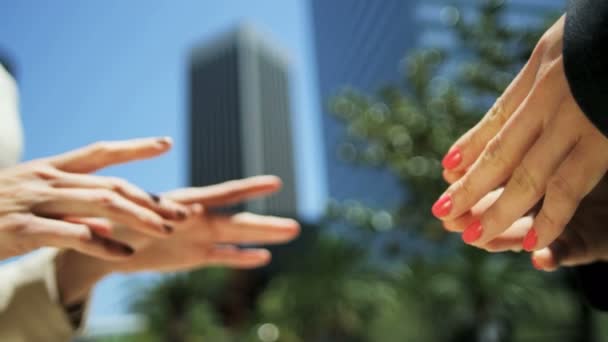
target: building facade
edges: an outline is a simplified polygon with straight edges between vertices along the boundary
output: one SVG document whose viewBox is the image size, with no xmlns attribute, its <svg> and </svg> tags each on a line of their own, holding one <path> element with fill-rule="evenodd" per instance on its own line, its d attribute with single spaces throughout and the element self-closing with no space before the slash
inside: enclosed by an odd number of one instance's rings
<svg viewBox="0 0 608 342">
<path fill-rule="evenodd" d="M 203 186 L 256 175 L 273 174 L 281 177 L 284 185 L 280 193 L 269 198 L 248 203 L 246 209 L 259 213 L 295 216 L 297 212 L 295 175 L 293 153 L 287 58 L 280 50 L 249 26 L 243 25 L 213 42 L 196 47 L 191 57 L 189 74 L 190 78 L 190 181 L 193 186 Z"/>
</svg>

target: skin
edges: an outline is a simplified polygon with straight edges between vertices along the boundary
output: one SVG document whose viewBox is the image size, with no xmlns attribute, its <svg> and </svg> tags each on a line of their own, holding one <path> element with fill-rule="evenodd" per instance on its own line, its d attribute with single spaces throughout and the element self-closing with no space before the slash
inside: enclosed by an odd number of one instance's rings
<svg viewBox="0 0 608 342">
<path fill-rule="evenodd" d="M 591 193 L 582 200 L 574 216 L 560 236 L 548 246 L 532 253 L 533 264 L 541 270 L 552 271 L 565 266 L 577 266 L 600 261 L 608 261 L 608 230 L 606 226 L 608 219 L 608 176 L 604 176 L 601 182 L 593 189 Z M 532 226 L 534 219 L 534 212 L 516 220 L 505 232 L 493 240 L 478 246 L 490 252 L 521 251 L 521 241 Z M 473 207 L 471 211 L 454 220 L 444 221 L 444 225 L 448 231 L 461 232 L 467 227 L 468 223 L 484 215 L 487 210 L 499 197 L 502 188 L 487 195 Z"/>
<path fill-rule="evenodd" d="M 184 221 L 177 223 L 175 233 L 167 239 L 150 238 L 133 230 L 119 227 L 112 232 L 112 238 L 136 247 L 136 252 L 130 257 L 119 262 L 115 262 L 94 258 L 74 250 L 68 250 L 61 253 L 56 260 L 58 285 L 64 306 L 83 300 L 96 283 L 108 275 L 115 272 L 126 273 L 146 271 L 175 272 L 210 266 L 225 266 L 235 268 L 253 268 L 263 266 L 270 262 L 271 256 L 269 250 L 256 248 L 239 248 L 238 245 L 283 243 L 294 239 L 299 233 L 299 224 L 291 219 L 245 213 L 240 213 L 229 215 L 214 213 L 214 208 L 229 206 L 246 200 L 269 195 L 279 190 L 281 186 L 281 180 L 274 176 L 260 176 L 201 188 L 187 188 L 166 193 L 162 197 L 193 207 L 193 215 Z M 86 224 L 113 227 L 112 223 L 106 220 L 90 219 L 78 219 Z"/>
<path fill-rule="evenodd" d="M 169 236 L 175 222 L 186 219 L 189 212 L 189 207 L 167 200 L 160 200 L 122 179 L 92 175 L 90 173 L 112 165 L 159 156 L 170 149 L 172 143 L 167 137 L 113 142 L 102 142 L 58 156 L 33 161 L 13 167 L 0 170 L 0 260 L 26 253 L 43 246 L 52 246 L 71 249 L 103 259 L 119 260 L 133 253 L 132 247 L 107 238 L 109 231 L 103 227 L 91 227 L 75 221 L 69 222 L 65 217 L 104 217 L 125 225 L 133 230 L 151 237 L 164 238 Z"/>
<path fill-rule="evenodd" d="M 608 169 L 608 140 L 587 118 L 573 98 L 564 72 L 562 49 L 564 22 L 563 16 L 546 32 L 537 45 L 529 61 L 488 113 L 478 124 L 454 143 L 444 162 L 444 178 L 452 183 L 443 196 L 443 209 L 435 212 L 444 221 L 466 220 L 470 225 L 463 234 L 463 239 L 474 246 L 483 247 L 501 235 L 540 202 L 540 208 L 523 240 L 527 241 L 525 250 L 540 251 L 559 238 L 575 213 L 581 201 L 600 181 Z M 468 215 L 473 207 L 492 191 L 504 186 L 503 190 L 486 210 L 472 221 Z M 481 224 L 478 234 L 474 234 L 475 226 Z"/>
</svg>

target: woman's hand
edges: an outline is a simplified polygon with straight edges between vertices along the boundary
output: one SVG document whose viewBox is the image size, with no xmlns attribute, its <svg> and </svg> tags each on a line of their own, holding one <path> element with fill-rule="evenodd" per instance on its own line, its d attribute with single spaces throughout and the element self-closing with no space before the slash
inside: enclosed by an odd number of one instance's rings
<svg viewBox="0 0 608 342">
<path fill-rule="evenodd" d="M 120 228 L 115 230 L 112 238 L 135 247 L 136 251 L 131 257 L 119 262 L 111 262 L 89 257 L 75 251 L 65 251 L 58 260 L 57 277 L 62 296 L 67 304 L 85 296 L 93 285 L 107 274 L 115 272 L 129 272 L 150 271 L 174 272 L 209 266 L 224 266 L 236 268 L 253 268 L 265 265 L 270 261 L 271 256 L 269 250 L 257 248 L 239 248 L 240 245 L 285 243 L 295 238 L 299 232 L 299 224 L 291 219 L 258 215 L 249 213 L 225 214 L 215 213 L 212 209 L 230 206 L 246 200 L 269 195 L 279 190 L 282 185 L 279 178 L 272 176 L 260 176 L 199 188 L 190 188 L 173 191 L 162 196 L 183 204 L 193 206 L 194 214 L 184 221 L 177 223 L 175 233 L 167 239 L 152 239 L 129 229 Z M 108 228 L 113 224 L 106 220 L 92 219 L 78 219 L 88 225 Z"/>
<path fill-rule="evenodd" d="M 607 175 L 581 203 L 576 213 L 564 232 L 546 248 L 533 252 L 532 259 L 537 268 L 548 271 L 552 271 L 562 266 L 575 266 L 587 264 L 599 261 L 608 261 L 608 176 Z"/>
<path fill-rule="evenodd" d="M 157 156 L 167 151 L 171 146 L 171 140 L 163 138 L 100 143 L 58 156 L 34 161 L 0 171 L 0 259 L 22 254 L 43 246 L 52 246 L 70 248 L 98 257 L 111 259 L 122 258 L 133 253 L 132 247 L 105 238 L 111 233 L 108 229 L 72 222 L 75 217 L 104 217 L 128 226 L 141 233 L 156 237 L 167 237 L 173 228 L 165 220 L 183 220 L 187 217 L 188 207 L 151 195 L 121 179 L 97 176 L 87 174 L 112 165 Z"/>
<path fill-rule="evenodd" d="M 582 200 L 573 218 L 559 237 L 548 246 L 532 253 L 532 262 L 536 268 L 547 271 L 551 271 L 563 266 L 577 266 L 600 261 L 608 261 L 608 205 L 608 175 L 606 175 L 598 185 L 593 189 L 591 193 Z M 478 246 L 490 252 L 521 251 L 521 243 L 527 232 L 532 226 L 534 218 L 534 213 L 530 213 L 514 222 L 507 230 L 494 239 Z M 499 198 L 502 188 L 487 195 L 468 212 L 456 219 L 444 221 L 444 225 L 447 230 L 455 232 L 462 232 L 469 224 L 482 216 L 485 211 Z"/>
<path fill-rule="evenodd" d="M 497 237 L 542 200 L 542 205 L 523 241 L 523 249 L 530 251 L 542 249 L 558 238 L 574 214 L 580 202 L 598 183 L 608 168 L 608 139 L 590 122 L 574 100 L 565 76 L 562 58 L 562 45 L 564 22 L 563 16 L 541 39 L 527 64 L 488 113 L 477 125 L 458 140 L 447 154 L 443 162 L 445 168 L 444 177 L 452 184 L 433 207 L 433 213 L 443 220 L 453 221 L 466 213 L 487 194 L 504 184 L 504 190 L 493 204 L 476 220 L 470 223 L 463 233 L 463 241 L 476 246 L 483 246 Z"/>
</svg>

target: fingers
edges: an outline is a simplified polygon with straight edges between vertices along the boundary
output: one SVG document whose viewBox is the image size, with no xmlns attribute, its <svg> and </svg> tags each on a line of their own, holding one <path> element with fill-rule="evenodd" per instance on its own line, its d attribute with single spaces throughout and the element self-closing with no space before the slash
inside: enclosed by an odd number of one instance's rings
<svg viewBox="0 0 608 342">
<path fill-rule="evenodd" d="M 530 251 L 544 248 L 561 235 L 566 225 L 572 218 L 580 202 L 600 181 L 606 172 L 608 165 L 604 151 L 608 150 L 608 140 L 600 134 L 596 137 L 588 136 L 580 140 L 561 165 L 555 174 L 549 179 L 542 207 L 534 222 L 534 226 L 524 240 L 524 248 Z"/>
<path fill-rule="evenodd" d="M 508 251 L 519 252 L 522 250 L 522 241 L 528 231 L 532 227 L 534 219 L 531 214 L 518 219 L 506 230 L 502 234 L 480 246 L 479 247 L 487 251 L 492 253 Z"/>
<path fill-rule="evenodd" d="M 219 266 L 242 269 L 248 269 L 260 267 L 268 264 L 271 260 L 271 253 L 265 249 L 240 249 L 233 246 L 216 246 L 202 253 L 202 259 L 199 266 Z"/>
<path fill-rule="evenodd" d="M 475 162 L 490 140 L 497 134 L 527 96 L 533 86 L 543 53 L 542 48 L 536 48 L 530 59 L 518 75 L 511 83 L 500 98 L 496 102 L 485 116 L 477 125 L 456 141 L 444 158 L 442 163 L 448 174 L 447 177 L 453 179 L 452 174 L 461 172 L 465 170 Z"/>
<path fill-rule="evenodd" d="M 167 193 L 166 197 L 172 200 L 185 204 L 199 203 L 205 206 L 227 206 L 257 197 L 271 194 L 278 191 L 282 185 L 280 178 L 273 176 L 258 176 L 245 179 L 229 181 L 224 183 L 204 187 L 183 189 Z"/>
<path fill-rule="evenodd" d="M 213 233 L 213 242 L 218 243 L 251 244 L 268 244 L 283 243 L 292 240 L 299 234 L 300 226 L 295 220 L 283 218 L 267 216 L 263 216 L 249 213 L 241 213 L 229 216 L 213 216 L 209 217 L 207 226 Z M 201 235 L 205 239 L 209 240 L 209 238 Z"/>
<path fill-rule="evenodd" d="M 48 159 L 50 163 L 62 171 L 74 173 L 91 173 L 103 168 L 118 164 L 155 157 L 168 151 L 172 145 L 171 138 L 155 138 L 135 139 L 122 141 L 100 142 L 54 157 Z"/>
<path fill-rule="evenodd" d="M 480 219 L 483 233 L 473 244 L 482 245 L 496 237 L 526 213 L 544 196 L 548 180 L 576 143 L 576 136 L 571 129 L 575 123 L 571 114 L 572 107 L 566 104 L 544 130 L 541 136 L 527 153 L 521 163 L 512 174 L 502 194 Z"/>
<path fill-rule="evenodd" d="M 530 94 L 499 133 L 491 139 L 480 156 L 461 179 L 453 184 L 433 207 L 433 213 L 438 217 L 451 219 L 460 215 L 465 212 L 491 190 L 496 188 L 509 178 L 516 166 L 519 165 L 525 154 L 538 137 L 543 124 L 543 118 L 548 116 L 559 108 L 560 102 L 555 100 L 555 96 L 560 97 L 559 92 L 555 91 L 555 86 L 545 81 L 542 85 L 534 88 Z M 559 75 L 560 70 L 554 67 L 546 78 L 552 80 Z"/>
<path fill-rule="evenodd" d="M 85 254 L 108 260 L 122 260 L 132 255 L 134 251 L 128 246 L 94 234 L 86 225 L 72 223 L 63 221 L 44 218 L 29 214 L 14 214 L 12 215 L 7 215 L 10 220 L 14 221 L 13 231 L 20 243 L 28 242 L 37 247 L 50 246 L 73 249 Z M 5 220 L 8 218 L 4 217 L 0 220 Z"/>
<path fill-rule="evenodd" d="M 51 184 L 56 188 L 76 188 L 105 189 L 112 191 L 130 201 L 154 211 L 163 217 L 170 220 L 182 220 L 186 218 L 188 214 L 188 208 L 180 204 L 174 202 L 146 192 L 134 185 L 120 178 L 105 177 L 83 174 L 73 174 L 60 171 L 56 178 L 52 180 Z"/>
<path fill-rule="evenodd" d="M 475 221 L 479 219 L 486 211 L 499 197 L 503 193 L 503 188 L 499 188 L 491 192 L 485 196 L 476 204 L 472 207 L 470 211 L 452 220 L 444 220 L 443 222 L 444 228 L 449 231 L 454 232 L 460 232 L 464 231 L 467 227 Z"/>
<path fill-rule="evenodd" d="M 531 258 L 533 264 L 537 269 L 547 271 L 553 271 L 562 266 L 575 266 L 582 265 L 597 261 L 597 259 L 587 241 L 580 235 L 575 227 L 572 227 L 567 230 L 557 239 L 548 246 L 532 253 Z"/>
<path fill-rule="evenodd" d="M 49 198 L 54 199 L 38 205 L 33 208 L 34 213 L 45 216 L 60 217 L 70 216 L 93 217 L 102 217 L 107 218 L 115 222 L 123 224 L 135 230 L 148 235 L 161 238 L 166 237 L 174 230 L 172 225 L 168 224 L 158 215 L 149 209 L 139 206 L 109 190 L 69 189 L 71 188 L 55 189 L 49 189 Z"/>
</svg>

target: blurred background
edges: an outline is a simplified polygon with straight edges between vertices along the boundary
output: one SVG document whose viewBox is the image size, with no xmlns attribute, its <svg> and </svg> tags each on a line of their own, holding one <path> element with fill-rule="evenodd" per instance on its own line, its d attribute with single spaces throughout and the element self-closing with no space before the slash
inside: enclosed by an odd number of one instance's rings
<svg viewBox="0 0 608 342">
<path fill-rule="evenodd" d="M 251 272 L 211 269 L 165 276 L 150 274 L 109 277 L 96 288 L 83 341 L 505 341 L 608 341 L 608 319 L 585 306 L 568 271 L 546 274 L 534 270 L 526 254 L 489 255 L 465 246 L 430 216 L 430 207 L 445 186 L 441 178 L 440 159 L 453 141 L 476 122 L 525 62 L 541 33 L 564 11 L 564 0 L 277 0 L 169 1 L 165 0 L 47 1 L 0 1 L 0 54 L 12 64 L 19 82 L 26 139 L 25 160 L 50 155 L 95 141 L 147 136 L 171 136 L 177 141 L 172 152 L 158 159 L 119 167 L 103 172 L 125 178 L 149 190 L 158 192 L 188 185 L 207 185 L 230 179 L 268 173 L 280 175 L 286 184 L 280 195 L 245 205 L 247 210 L 297 218 L 303 225 L 302 237 L 289 245 L 273 248 L 273 264 Z"/>
</svg>

